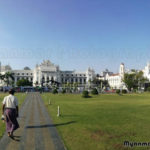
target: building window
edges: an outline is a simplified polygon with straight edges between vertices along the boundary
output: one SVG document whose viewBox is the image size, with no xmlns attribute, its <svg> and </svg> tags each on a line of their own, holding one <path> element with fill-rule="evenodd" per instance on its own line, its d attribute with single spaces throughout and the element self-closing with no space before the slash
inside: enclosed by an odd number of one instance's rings
<svg viewBox="0 0 150 150">
<path fill-rule="evenodd" d="M 21 74 L 24 75 L 24 73 Z"/>
<path fill-rule="evenodd" d="M 71 83 L 73 83 L 73 79 L 71 79 Z"/>
<path fill-rule="evenodd" d="M 80 79 L 80 84 L 82 84 L 82 79 Z"/>
</svg>

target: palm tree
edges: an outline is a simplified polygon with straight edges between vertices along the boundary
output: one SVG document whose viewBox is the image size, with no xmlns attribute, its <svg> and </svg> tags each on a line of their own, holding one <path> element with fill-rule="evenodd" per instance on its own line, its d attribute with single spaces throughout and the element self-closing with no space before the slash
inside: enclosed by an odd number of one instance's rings
<svg viewBox="0 0 150 150">
<path fill-rule="evenodd" d="M 5 74 L 1 76 L 1 77 L 6 84 L 8 87 L 8 85 L 12 85 L 13 87 L 14 82 L 14 78 L 13 73 L 10 72 L 6 72 Z"/>
</svg>

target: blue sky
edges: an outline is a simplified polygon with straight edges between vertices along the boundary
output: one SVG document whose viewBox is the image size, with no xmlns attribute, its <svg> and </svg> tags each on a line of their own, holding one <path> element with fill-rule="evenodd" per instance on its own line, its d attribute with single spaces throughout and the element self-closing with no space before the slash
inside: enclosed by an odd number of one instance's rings
<svg viewBox="0 0 150 150">
<path fill-rule="evenodd" d="M 62 70 L 76 70 L 85 71 L 90 66 L 94 68 L 97 73 L 98 73 L 107 68 L 117 73 L 120 62 L 124 62 L 127 68 L 143 69 L 148 60 L 150 62 L 150 1 L 148 0 L 140 1 L 142 0 L 29 0 L 31 1 L 23 0 L 0 0 L 0 59 L 3 64 L 9 64 L 16 69 L 21 69 L 25 66 L 34 67 L 36 63 L 40 63 L 44 59 L 49 59 L 54 63 L 59 65 Z"/>
</svg>

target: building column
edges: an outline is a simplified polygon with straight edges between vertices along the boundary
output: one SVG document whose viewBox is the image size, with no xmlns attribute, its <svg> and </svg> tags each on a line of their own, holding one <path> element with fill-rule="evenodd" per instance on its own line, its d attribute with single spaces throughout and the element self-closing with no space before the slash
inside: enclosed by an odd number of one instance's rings
<svg viewBox="0 0 150 150">
<path fill-rule="evenodd" d="M 80 78 L 78 78 L 78 82 L 80 85 Z"/>
<path fill-rule="evenodd" d="M 44 77 L 45 78 L 45 82 L 47 85 L 47 75 L 46 73 Z"/>
<path fill-rule="evenodd" d="M 84 78 L 82 78 L 82 84 L 84 84 Z"/>
<path fill-rule="evenodd" d="M 17 77 L 15 77 L 15 86 L 17 82 Z"/>
</svg>

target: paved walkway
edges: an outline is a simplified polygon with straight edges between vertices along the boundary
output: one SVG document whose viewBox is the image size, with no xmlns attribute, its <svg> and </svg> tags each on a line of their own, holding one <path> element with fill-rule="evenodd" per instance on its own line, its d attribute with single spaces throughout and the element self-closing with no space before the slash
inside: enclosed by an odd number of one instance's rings
<svg viewBox="0 0 150 150">
<path fill-rule="evenodd" d="M 45 108 L 45 107 L 39 93 L 29 93 L 27 96 L 20 113 L 19 124 L 20 124 L 20 128 L 15 132 L 14 131 L 15 138 L 13 139 L 9 138 L 6 133 L 0 141 L 0 150 L 65 150 L 64 146 L 59 136 L 55 127 L 55 125 L 53 125 L 49 115 Z"/>
</svg>

